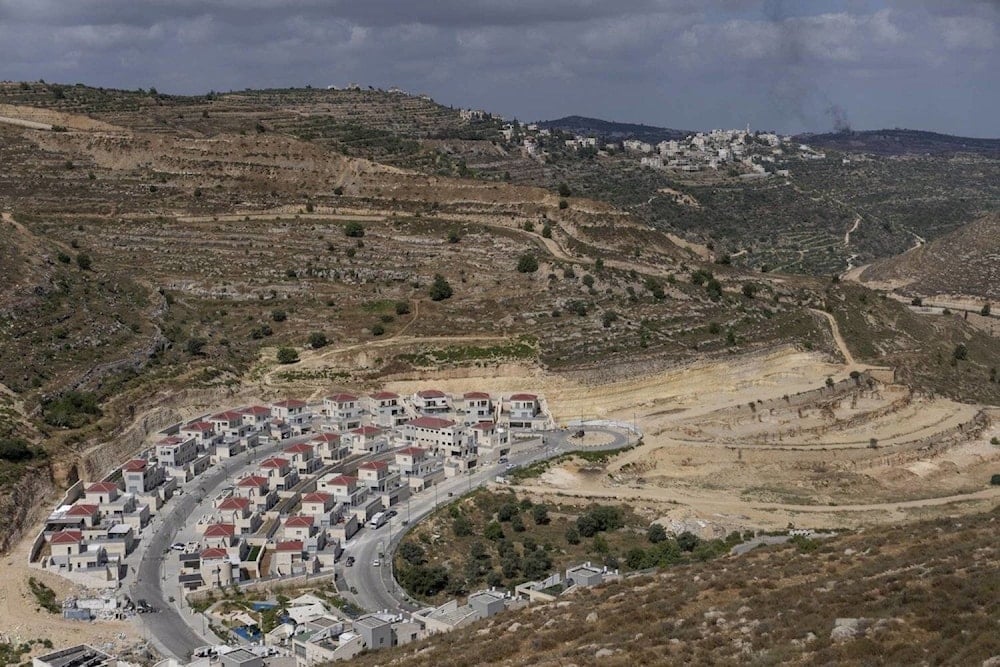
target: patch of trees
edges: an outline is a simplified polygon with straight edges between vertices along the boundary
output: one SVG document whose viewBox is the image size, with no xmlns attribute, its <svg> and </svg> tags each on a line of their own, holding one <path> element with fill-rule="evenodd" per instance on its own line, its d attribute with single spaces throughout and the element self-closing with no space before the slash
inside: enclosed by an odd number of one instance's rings
<svg viewBox="0 0 1000 667">
<path fill-rule="evenodd" d="M 668 536 L 662 526 L 653 523 L 646 535 L 652 544 L 649 548 L 634 547 L 625 554 L 625 565 L 631 569 L 639 570 L 656 567 L 665 567 L 679 563 L 694 561 L 706 561 L 729 552 L 732 547 L 744 541 L 745 536 L 735 531 L 731 533 L 724 539 L 703 540 L 689 531 L 685 531 L 673 537 Z"/>
<path fill-rule="evenodd" d="M 278 349 L 276 357 L 278 362 L 282 364 L 289 364 L 299 362 L 299 356 L 296 350 L 290 347 L 282 347 Z"/>
<path fill-rule="evenodd" d="M 616 530 L 624 526 L 624 518 L 621 508 L 600 505 L 592 508 L 577 518 L 576 527 L 580 535 L 587 537 L 592 537 L 600 532 Z"/>
<path fill-rule="evenodd" d="M 64 428 L 78 428 L 88 423 L 102 414 L 98 404 L 97 398 L 93 393 L 70 390 L 56 397 L 43 402 L 42 413 L 44 422 L 49 425 Z"/>
<path fill-rule="evenodd" d="M 402 567 L 398 574 L 400 583 L 408 590 L 419 596 L 426 597 L 433 596 L 448 587 L 450 580 L 447 570 L 441 566 L 420 566 Z"/>
<path fill-rule="evenodd" d="M 22 439 L 16 438 L 0 438 L 0 460 L 16 463 L 27 461 L 32 459 L 36 456 L 36 452 L 31 448 L 27 442 Z"/>
<path fill-rule="evenodd" d="M 365 232 L 363 225 L 359 222 L 353 221 L 347 223 L 344 228 L 345 237 L 354 238 L 359 238 L 364 236 Z"/>
</svg>

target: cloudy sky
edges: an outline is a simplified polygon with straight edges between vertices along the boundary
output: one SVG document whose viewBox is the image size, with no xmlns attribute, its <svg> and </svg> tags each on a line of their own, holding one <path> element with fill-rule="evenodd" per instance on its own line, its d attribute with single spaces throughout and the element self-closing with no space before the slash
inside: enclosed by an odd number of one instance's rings
<svg viewBox="0 0 1000 667">
<path fill-rule="evenodd" d="M 271 86 L 342 85 L 351 82 L 425 92 L 444 104 L 482 108 L 528 121 L 575 114 L 688 129 L 743 126 L 789 131 L 830 129 L 837 122 L 857 128 L 908 127 L 975 136 L 1000 136 L 1000 0 L 765 0 L 193 0 L 0 0 L 0 78 L 131 88 L 155 86 L 160 92 L 189 93 Z"/>
</svg>

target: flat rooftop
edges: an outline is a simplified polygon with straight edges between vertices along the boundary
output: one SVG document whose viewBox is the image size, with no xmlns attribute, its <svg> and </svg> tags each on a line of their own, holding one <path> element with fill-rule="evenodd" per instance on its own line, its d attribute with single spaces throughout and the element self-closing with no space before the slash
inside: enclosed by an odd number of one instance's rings
<svg viewBox="0 0 1000 667">
<path fill-rule="evenodd" d="M 80 645 L 65 649 L 35 658 L 44 664 L 53 667 L 106 667 L 112 665 L 115 661 L 107 654 L 87 645 Z"/>
</svg>

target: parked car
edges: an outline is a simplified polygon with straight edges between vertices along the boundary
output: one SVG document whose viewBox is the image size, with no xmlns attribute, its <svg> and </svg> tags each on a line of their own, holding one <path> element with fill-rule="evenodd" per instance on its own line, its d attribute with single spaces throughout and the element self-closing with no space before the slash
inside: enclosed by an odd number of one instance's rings
<svg viewBox="0 0 1000 667">
<path fill-rule="evenodd" d="M 397 516 L 398 512 L 395 510 L 388 510 L 387 512 L 387 516 L 389 517 L 393 517 Z"/>
<path fill-rule="evenodd" d="M 375 567 L 380 567 L 381 564 L 380 559 L 377 558 L 372 561 L 372 566 Z"/>
<path fill-rule="evenodd" d="M 354 565 L 355 561 L 355 557 L 354 556 L 350 556 L 346 559 L 345 563 L 346 567 L 351 567 Z"/>
<path fill-rule="evenodd" d="M 184 543 L 177 542 L 171 545 L 171 549 L 179 551 L 184 551 L 185 547 Z"/>
</svg>

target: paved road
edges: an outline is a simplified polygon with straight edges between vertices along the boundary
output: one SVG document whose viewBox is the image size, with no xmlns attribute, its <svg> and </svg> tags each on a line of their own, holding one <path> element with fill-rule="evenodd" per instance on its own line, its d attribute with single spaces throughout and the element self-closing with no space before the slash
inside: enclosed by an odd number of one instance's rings
<svg viewBox="0 0 1000 667">
<path fill-rule="evenodd" d="M 125 580 L 133 600 L 144 599 L 159 612 L 138 616 L 148 633 L 151 641 L 161 653 L 185 661 L 194 648 L 219 641 L 204 628 L 203 621 L 181 605 L 182 596 L 179 589 L 173 590 L 176 583 L 176 573 L 171 579 L 164 570 L 174 560 L 167 557 L 172 554 L 169 548 L 175 537 L 193 518 L 198 516 L 212 504 L 212 500 L 229 477 L 235 477 L 257 465 L 262 458 L 295 442 L 289 439 L 258 447 L 240 456 L 233 462 L 211 467 L 204 473 L 181 487 L 185 493 L 168 501 L 144 532 L 138 553 L 139 560 L 134 579 L 129 587 L 131 576 Z M 295 440 L 307 440 L 308 435 Z"/>
<path fill-rule="evenodd" d="M 141 545 L 129 560 L 138 559 L 138 565 L 124 583 L 134 600 L 144 599 L 160 612 L 138 616 L 148 633 L 152 644 L 164 655 L 186 661 L 194 648 L 219 642 L 206 628 L 204 618 L 183 604 L 183 594 L 176 583 L 179 564 L 170 548 L 171 543 L 199 540 L 195 527 L 198 518 L 212 510 L 214 499 L 225 485 L 253 469 L 262 459 L 283 448 L 310 438 L 311 434 L 258 447 L 232 461 L 213 467 L 183 486 L 184 494 L 170 500 L 144 532 Z M 408 518 L 408 528 L 434 510 L 437 505 L 483 484 L 503 472 L 505 467 L 494 462 L 473 474 L 452 478 L 412 498 L 408 503 L 397 508 L 399 515 L 377 531 L 364 527 L 347 545 L 346 554 L 355 556 L 357 565 L 345 569 L 342 558 L 337 570 L 344 577 L 338 582 L 344 590 L 357 589 L 357 595 L 345 594 L 360 607 L 368 611 L 410 609 L 418 607 L 407 599 L 394 580 L 391 568 L 391 555 L 405 531 L 402 522 Z M 544 447 L 540 437 L 514 446 L 510 465 L 528 465 L 578 448 L 567 430 L 546 433 Z M 628 437 L 610 429 L 587 427 L 588 432 L 605 432 L 614 436 L 612 442 L 592 449 L 617 449 L 628 444 Z M 367 459 L 391 457 L 392 451 L 352 459 L 335 467 L 352 469 Z M 387 557 L 381 559 L 382 567 L 371 567 L 380 547 Z"/>
<path fill-rule="evenodd" d="M 345 557 L 337 564 L 338 585 L 345 597 L 367 611 L 411 611 L 423 606 L 408 598 L 396 582 L 392 570 L 392 555 L 405 533 L 438 506 L 481 485 L 504 473 L 508 464 L 481 463 L 483 468 L 473 473 L 446 479 L 435 486 L 412 497 L 409 502 L 396 507 L 398 514 L 385 525 L 375 530 L 366 527 L 346 544 L 345 556 L 354 556 L 356 560 L 354 567 L 345 567 Z M 543 445 L 541 437 L 513 445 L 508 465 L 523 466 L 581 448 L 572 438 L 569 430 L 546 432 Z M 608 450 L 621 448 L 629 444 L 629 437 L 617 431 L 601 427 L 585 427 L 588 432 L 603 432 L 613 436 L 612 442 L 589 450 Z M 373 564 L 377 557 L 379 566 Z"/>
</svg>

